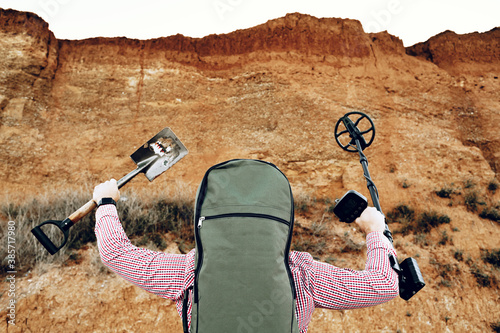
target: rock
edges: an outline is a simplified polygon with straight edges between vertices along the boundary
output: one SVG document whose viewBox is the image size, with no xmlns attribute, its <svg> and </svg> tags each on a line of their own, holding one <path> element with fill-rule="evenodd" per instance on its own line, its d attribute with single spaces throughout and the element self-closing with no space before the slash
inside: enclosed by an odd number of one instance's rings
<svg viewBox="0 0 500 333">
<path fill-rule="evenodd" d="M 407 54 L 419 57 L 432 62 L 456 76 L 467 74 L 471 74 L 479 76 L 489 73 L 498 75 L 499 71 L 500 53 L 500 29 L 498 27 L 484 33 L 472 33 L 459 35 L 449 30 L 432 37 L 427 42 L 419 43 L 407 48 Z"/>
<path fill-rule="evenodd" d="M 479 257 L 479 247 L 498 246 L 498 224 L 487 223 L 455 201 L 441 200 L 433 194 L 444 186 L 472 181 L 481 190 L 500 172 L 500 79 L 499 28 L 483 33 L 460 35 L 448 31 L 406 49 L 398 38 L 387 33 L 366 34 L 357 20 L 333 18 L 320 19 L 296 12 L 254 27 L 222 35 L 193 38 L 178 35 L 148 40 L 120 38 L 94 38 L 82 40 L 56 40 L 47 23 L 35 14 L 0 9 L 0 178 L 2 194 L 14 203 L 38 197 L 43 190 L 61 191 L 78 187 L 86 190 L 107 179 L 120 177 L 136 166 L 127 157 L 159 130 L 168 126 L 177 134 L 191 153 L 152 184 L 139 177 L 127 185 L 127 190 L 145 193 L 162 193 L 178 185 L 187 193 L 194 193 L 208 166 L 233 158 L 259 158 L 275 163 L 289 177 L 294 193 L 331 203 L 352 188 L 369 197 L 357 154 L 346 153 L 336 145 L 333 130 L 338 119 L 349 111 L 367 112 L 376 125 L 375 141 L 365 152 L 385 211 L 405 202 L 418 209 L 438 209 L 452 217 L 453 229 L 453 247 L 424 248 L 398 234 L 399 250 L 418 255 L 428 285 L 411 303 L 397 300 L 379 307 L 352 312 L 316 312 L 310 332 L 336 331 L 409 330 L 416 332 L 486 331 L 492 316 L 500 311 L 496 294 L 489 289 L 477 288 L 464 263 L 456 263 L 449 254 L 460 249 Z M 19 327 L 12 331 L 69 331 L 78 323 L 79 332 L 119 330 L 137 332 L 180 331 L 180 322 L 173 303 L 148 295 L 115 277 L 93 276 L 95 269 L 83 265 L 56 269 L 20 282 L 20 291 L 27 293 L 19 300 Z M 440 284 L 443 267 L 431 263 L 441 256 L 466 270 L 456 277 L 461 288 L 449 289 Z M 320 218 L 331 227 L 333 218 L 322 210 Z M 173 244 L 166 251 L 179 251 Z M 487 198 L 498 201 L 498 193 Z M 453 304 L 449 312 L 443 304 Z M 364 320 L 346 320 L 350 316 Z"/>
</svg>

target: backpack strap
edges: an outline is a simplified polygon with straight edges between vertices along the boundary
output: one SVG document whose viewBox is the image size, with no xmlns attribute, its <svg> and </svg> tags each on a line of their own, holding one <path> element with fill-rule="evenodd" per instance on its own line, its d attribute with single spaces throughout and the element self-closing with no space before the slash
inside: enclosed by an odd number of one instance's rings
<svg viewBox="0 0 500 333">
<path fill-rule="evenodd" d="M 183 301 L 182 316 L 183 329 L 184 333 L 189 333 L 188 316 L 188 307 L 189 295 L 189 291 L 193 288 L 192 286 L 185 290 L 184 295 Z"/>
</svg>

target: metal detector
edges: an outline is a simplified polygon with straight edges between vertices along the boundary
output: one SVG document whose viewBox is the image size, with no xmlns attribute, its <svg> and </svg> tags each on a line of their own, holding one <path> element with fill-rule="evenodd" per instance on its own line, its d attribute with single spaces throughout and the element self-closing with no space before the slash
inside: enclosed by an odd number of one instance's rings
<svg viewBox="0 0 500 333">
<path fill-rule="evenodd" d="M 167 170 L 181 159 L 188 154 L 188 150 L 177 137 L 169 128 L 165 128 L 157 134 L 138 149 L 130 156 L 138 167 L 117 181 L 118 188 L 122 187 L 137 175 L 143 173 L 150 182 Z M 45 221 L 31 230 L 33 234 L 38 240 L 48 251 L 52 255 L 59 251 L 67 242 L 70 228 L 93 210 L 97 205 L 95 201 L 91 199 L 84 205 L 68 217 L 62 221 L 52 220 Z M 56 245 L 44 232 L 41 227 L 45 225 L 54 225 L 62 232 L 64 239 L 61 244 Z"/>
<path fill-rule="evenodd" d="M 337 121 L 335 128 L 335 140 L 342 149 L 349 152 L 358 152 L 365 177 L 372 201 L 373 205 L 379 212 L 383 214 L 379 201 L 378 192 L 375 185 L 370 176 L 368 168 L 368 160 L 362 151 L 371 145 L 375 136 L 375 127 L 373 121 L 366 114 L 356 111 L 347 113 Z M 389 258 L 392 268 L 397 272 L 399 280 L 399 293 L 401 298 L 408 300 L 426 285 L 425 283 L 416 260 L 412 258 L 408 258 L 399 263 L 394 256 L 390 253 Z M 337 200 L 334 209 L 335 215 L 343 222 L 350 223 L 360 216 L 363 211 L 367 206 L 367 199 L 359 193 L 353 190 L 349 190 L 341 199 Z M 393 242 L 392 234 L 386 222 L 384 234 L 389 240 L 392 246 Z M 366 134 L 369 139 L 364 139 Z"/>
</svg>

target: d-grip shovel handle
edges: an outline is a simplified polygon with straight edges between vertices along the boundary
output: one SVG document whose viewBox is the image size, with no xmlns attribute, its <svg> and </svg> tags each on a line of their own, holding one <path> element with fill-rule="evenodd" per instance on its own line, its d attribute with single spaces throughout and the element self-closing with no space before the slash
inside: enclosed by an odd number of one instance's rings
<svg viewBox="0 0 500 333">
<path fill-rule="evenodd" d="M 50 220 L 46 221 L 32 229 L 31 231 L 38 240 L 48 251 L 52 255 L 58 252 L 66 243 L 68 239 L 69 235 L 69 230 L 73 225 L 79 221 L 93 210 L 97 206 L 94 200 L 90 200 L 67 218 L 62 221 Z M 41 227 L 47 224 L 51 224 L 56 226 L 63 232 L 64 236 L 64 240 L 59 247 L 54 244 L 43 231 Z"/>
<path fill-rule="evenodd" d="M 91 212 L 97 205 L 94 200 L 90 200 L 68 217 L 62 221 L 58 221 L 52 220 L 46 221 L 32 229 L 31 231 L 38 240 L 48 251 L 52 255 L 58 252 L 67 242 L 69 235 L 69 229 L 76 223 Z M 52 224 L 59 228 L 64 233 L 64 240 L 59 247 L 55 245 L 43 231 L 41 227 L 47 224 Z M 117 182 L 117 186 L 119 189 L 123 186 L 138 174 L 144 171 L 150 164 L 156 160 L 156 156 L 145 161 L 137 168 L 122 178 Z"/>
</svg>

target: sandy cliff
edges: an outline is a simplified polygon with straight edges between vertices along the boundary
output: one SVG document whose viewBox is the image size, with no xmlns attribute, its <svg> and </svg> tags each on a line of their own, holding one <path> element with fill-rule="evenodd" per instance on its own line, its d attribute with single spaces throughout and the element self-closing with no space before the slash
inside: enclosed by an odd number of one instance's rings
<svg viewBox="0 0 500 333">
<path fill-rule="evenodd" d="M 417 255 L 429 285 L 408 303 L 400 299 L 376 308 L 348 312 L 316 312 L 310 332 L 367 331 L 436 332 L 479 332 L 489 329 L 489 324 L 499 320 L 498 288 L 479 288 L 465 263 L 455 260 L 452 253 L 458 248 L 479 261 L 480 248 L 498 248 L 499 224 L 483 219 L 460 204 L 437 198 L 433 192 L 448 184 L 474 183 L 489 202 L 499 202 L 499 195 L 484 190 L 500 171 L 500 58 L 499 29 L 465 35 L 446 32 L 406 49 L 398 38 L 386 33 L 366 34 L 358 21 L 332 18 L 322 19 L 295 13 L 249 29 L 196 39 L 179 35 L 149 40 L 134 40 L 123 38 L 97 38 L 82 40 L 57 40 L 44 21 L 34 14 L 0 9 L 0 178 L 3 193 L 13 200 L 33 197 L 48 189 L 89 187 L 112 177 L 120 177 L 135 167 L 128 157 L 142 143 L 166 126 L 171 127 L 191 152 L 185 159 L 152 184 L 137 177 L 128 188 L 157 190 L 178 180 L 194 190 L 208 167 L 217 162 L 236 157 L 266 159 L 278 165 L 288 176 L 296 193 L 306 193 L 321 198 L 337 198 L 350 188 L 367 193 L 357 155 L 345 153 L 336 144 L 332 132 L 338 118 L 351 110 L 369 113 L 378 129 L 374 143 L 366 152 L 373 177 L 387 211 L 402 202 L 421 209 L 432 208 L 450 216 L 452 223 L 433 235 L 435 240 L 444 229 L 453 234 L 453 244 L 437 247 L 417 245 L 411 236 L 399 239 L 402 257 Z M 164 323 L 176 321 L 174 307 L 110 276 L 94 276 L 85 265 L 66 267 L 20 281 L 23 296 L 18 303 L 18 331 L 67 331 L 77 322 L 80 331 L 178 331 L 180 326 L 165 330 Z M 456 264 L 458 272 L 451 287 L 440 285 L 440 268 L 435 262 Z M 74 289 L 54 277 L 66 274 L 75 281 Z M 85 289 L 76 306 L 71 302 L 83 284 Z M 58 291 L 76 294 L 65 299 Z M 112 285 L 113 298 L 103 286 Z M 135 306 L 152 310 L 134 311 Z M 57 316 L 56 330 L 50 325 Z M 158 312 L 153 304 L 166 310 Z"/>
</svg>

